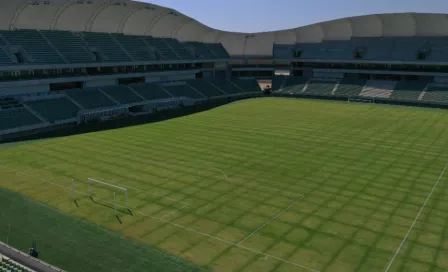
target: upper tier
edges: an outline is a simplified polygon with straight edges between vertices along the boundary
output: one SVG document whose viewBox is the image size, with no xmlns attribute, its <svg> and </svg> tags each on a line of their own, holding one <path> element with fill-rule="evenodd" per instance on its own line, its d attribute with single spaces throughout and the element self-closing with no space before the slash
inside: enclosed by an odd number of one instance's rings
<svg viewBox="0 0 448 272">
<path fill-rule="evenodd" d="M 192 42 L 184 43 L 172 38 L 157 38 L 149 36 L 143 36 L 87 32 L 52 31 L 46 30 L 18 30 L 12 31 L 2 30 L 0 34 L 0 65 L 27 65 L 50 64 L 65 64 L 107 62 L 165 61 L 213 59 L 228 59 L 229 55 L 221 44 Z"/>
</svg>

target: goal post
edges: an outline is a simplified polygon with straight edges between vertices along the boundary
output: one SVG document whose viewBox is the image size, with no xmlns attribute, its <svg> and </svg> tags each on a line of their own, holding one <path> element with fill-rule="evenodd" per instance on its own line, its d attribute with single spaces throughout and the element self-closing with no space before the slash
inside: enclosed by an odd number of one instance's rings
<svg viewBox="0 0 448 272">
<path fill-rule="evenodd" d="M 113 193 L 113 199 L 114 209 L 116 213 L 117 199 L 116 195 L 117 191 L 122 193 L 124 196 L 124 205 L 119 205 L 127 209 L 129 209 L 128 204 L 128 189 L 116 185 L 101 181 L 92 178 L 88 178 L 87 183 L 88 196 L 92 198 L 93 198 L 93 189 L 98 187 L 99 186 L 106 188 L 112 189 Z"/>
</svg>

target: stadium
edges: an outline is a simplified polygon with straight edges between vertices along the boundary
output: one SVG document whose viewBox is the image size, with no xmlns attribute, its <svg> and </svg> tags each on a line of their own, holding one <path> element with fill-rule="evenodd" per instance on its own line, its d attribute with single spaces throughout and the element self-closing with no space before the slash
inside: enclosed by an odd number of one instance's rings
<svg viewBox="0 0 448 272">
<path fill-rule="evenodd" d="M 448 271 L 448 136 L 448 15 L 424 13 L 376 14 L 338 19 L 280 31 L 245 33 L 217 30 L 171 8 L 131 0 L 0 0 L 0 272 L 109 271 L 170 271 L 383 272 Z"/>
</svg>

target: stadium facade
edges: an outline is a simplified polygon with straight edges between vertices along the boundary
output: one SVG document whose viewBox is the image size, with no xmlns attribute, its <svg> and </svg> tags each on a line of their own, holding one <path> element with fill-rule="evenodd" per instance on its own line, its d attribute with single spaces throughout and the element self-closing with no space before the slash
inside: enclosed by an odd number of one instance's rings
<svg viewBox="0 0 448 272">
<path fill-rule="evenodd" d="M 175 10 L 138 1 L 90 0 L 65 1 L 53 0 L 0 0 L 0 137 L 6 139 L 120 117 L 130 117 L 191 106 L 208 104 L 212 102 L 225 103 L 238 99 L 262 95 L 259 83 L 263 81 L 272 84 L 272 94 L 278 96 L 306 97 L 445 107 L 448 103 L 448 78 L 446 72 L 448 61 L 448 17 L 444 14 L 426 14 L 414 13 L 370 15 L 340 19 L 287 30 L 257 33 L 236 33 L 213 29 Z"/>
</svg>

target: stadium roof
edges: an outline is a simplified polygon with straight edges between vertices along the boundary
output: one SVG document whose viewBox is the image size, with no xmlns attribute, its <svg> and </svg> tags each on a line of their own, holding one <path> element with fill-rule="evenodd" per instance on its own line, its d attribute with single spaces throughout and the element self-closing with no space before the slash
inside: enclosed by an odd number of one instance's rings
<svg viewBox="0 0 448 272">
<path fill-rule="evenodd" d="M 323 40 L 346 40 L 352 37 L 422 36 L 448 36 L 448 16 L 443 14 L 406 13 L 392 14 L 379 14 L 339 19 L 291 29 L 272 32 L 252 33 L 239 33 L 222 31 L 211 28 L 175 10 L 151 4 L 127 0 L 0 0 L 0 29 L 44 29 L 103 32 L 172 37 L 185 41 L 221 42 L 232 56 L 271 56 L 273 44 L 292 44 L 298 42 L 319 42 Z"/>
</svg>

